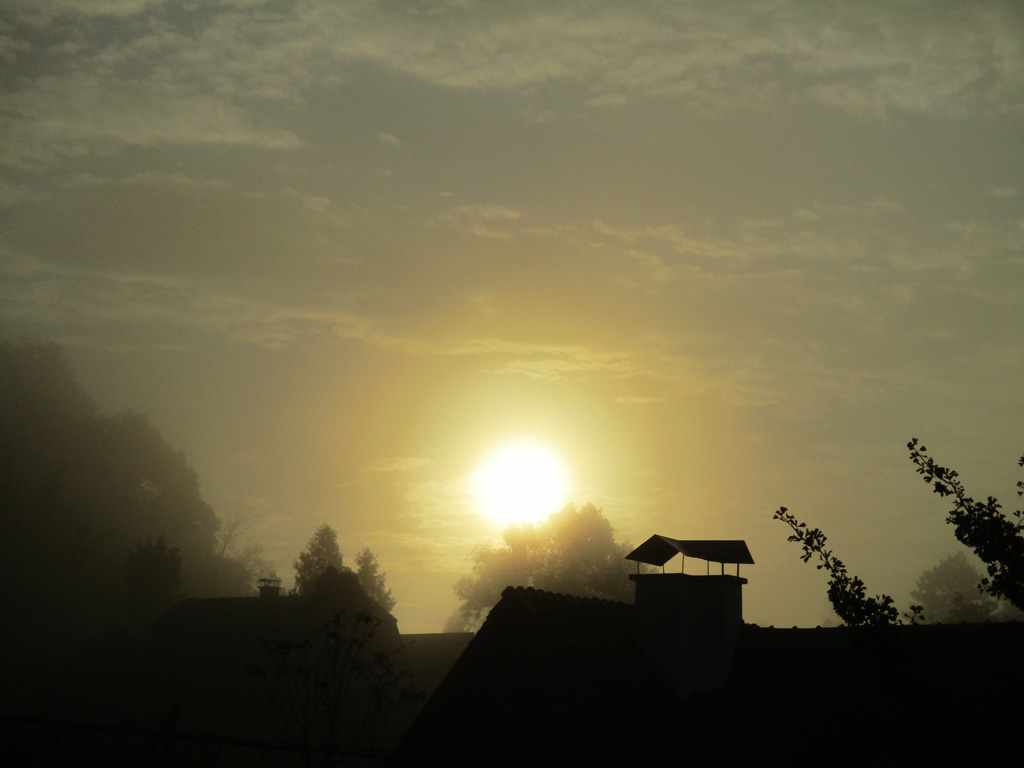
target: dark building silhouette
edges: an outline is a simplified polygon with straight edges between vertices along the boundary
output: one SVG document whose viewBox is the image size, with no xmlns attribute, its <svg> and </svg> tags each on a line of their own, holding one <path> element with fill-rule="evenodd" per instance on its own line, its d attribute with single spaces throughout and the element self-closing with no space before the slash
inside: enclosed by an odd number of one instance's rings
<svg viewBox="0 0 1024 768">
<path fill-rule="evenodd" d="M 354 572 L 335 572 L 304 596 L 282 595 L 277 580 L 263 580 L 258 597 L 186 599 L 175 605 L 138 636 L 105 639 L 85 657 L 91 661 L 80 680 L 46 693 L 44 706 L 9 708 L 0 719 L 0 753 L 12 765 L 80 764 L 94 758 L 106 764 L 281 765 L 351 761 L 345 764 L 379 765 L 471 639 L 472 634 L 400 635 L 395 618 L 367 595 Z M 356 682 L 337 717 L 342 732 L 330 746 L 323 743 L 324 702 L 312 705 L 322 711 L 310 717 L 308 739 L 299 727 L 283 728 L 282 705 L 273 696 L 284 684 L 275 665 L 283 653 L 292 653 L 288 684 L 297 697 L 319 696 L 319 680 L 303 677 L 301 667 L 320 653 L 326 628 L 335 630 L 344 644 L 351 635 L 373 628 L 357 658 L 349 657 L 349 645 L 343 645 L 342 661 L 328 673 L 351 674 L 354 669 L 371 670 Z M 379 687 L 422 695 L 404 700 L 367 720 L 366 711 Z M 379 675 L 381 658 L 394 667 L 392 676 Z"/>
<path fill-rule="evenodd" d="M 670 573 L 636 574 L 636 605 L 573 597 L 527 588 L 508 587 L 482 627 L 418 717 L 391 758 L 390 764 L 593 765 L 702 761 L 713 765 L 902 765 L 947 764 L 952 760 L 992 761 L 1014 747 L 1023 672 L 1016 655 L 1024 639 L 1024 624 L 994 624 L 792 629 L 765 628 L 742 623 L 741 592 L 746 579 L 724 573 L 726 565 L 752 561 L 742 542 L 712 542 L 715 546 L 693 549 L 690 542 L 661 538 L 638 557 L 651 563 L 650 550 L 670 548 L 722 564 L 721 574 L 700 576 Z"/>
<path fill-rule="evenodd" d="M 354 572 L 336 572 L 326 585 L 302 596 L 281 595 L 273 581 L 260 585 L 260 597 L 244 598 L 190 599 L 182 601 L 156 622 L 147 663 L 157 667 L 145 688 L 154 708 L 174 703 L 179 713 L 178 728 L 275 739 L 280 731 L 279 713 L 268 702 L 266 680 L 251 674 L 254 668 L 269 674 L 273 665 L 270 648 L 276 640 L 311 643 L 315 655 L 327 622 L 339 616 L 341 631 L 345 636 L 359 617 L 373 616 L 372 637 L 368 637 L 361 663 L 374 664 L 378 654 L 385 654 L 402 678 L 394 684 L 422 693 L 418 701 L 406 702 L 390 716 L 378 744 L 381 749 L 391 748 L 468 643 L 472 635 L 400 635 L 396 619 L 365 593 Z M 149 719 L 159 721 L 161 711 L 149 712 Z"/>
</svg>

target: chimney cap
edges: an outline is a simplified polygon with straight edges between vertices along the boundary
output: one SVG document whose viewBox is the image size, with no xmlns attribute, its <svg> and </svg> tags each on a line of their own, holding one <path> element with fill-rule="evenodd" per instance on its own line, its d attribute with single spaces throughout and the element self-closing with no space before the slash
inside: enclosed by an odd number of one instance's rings
<svg viewBox="0 0 1024 768">
<path fill-rule="evenodd" d="M 678 553 L 687 556 L 724 564 L 755 564 L 744 540 L 679 540 L 659 535 L 654 535 L 630 553 L 626 555 L 625 559 L 657 566 L 662 566 Z"/>
</svg>

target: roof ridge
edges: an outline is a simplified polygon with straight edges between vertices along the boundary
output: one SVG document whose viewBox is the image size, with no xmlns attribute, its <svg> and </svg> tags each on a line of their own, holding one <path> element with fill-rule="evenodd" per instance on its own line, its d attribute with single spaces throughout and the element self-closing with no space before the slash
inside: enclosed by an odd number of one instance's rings
<svg viewBox="0 0 1024 768">
<path fill-rule="evenodd" d="M 581 596 L 541 589 L 531 586 L 514 586 L 510 585 L 502 591 L 501 597 L 512 595 L 521 597 L 540 596 L 546 599 L 551 599 L 561 602 L 595 605 L 605 605 L 628 606 L 629 604 L 624 602 L 610 599 L 590 596 Z"/>
</svg>

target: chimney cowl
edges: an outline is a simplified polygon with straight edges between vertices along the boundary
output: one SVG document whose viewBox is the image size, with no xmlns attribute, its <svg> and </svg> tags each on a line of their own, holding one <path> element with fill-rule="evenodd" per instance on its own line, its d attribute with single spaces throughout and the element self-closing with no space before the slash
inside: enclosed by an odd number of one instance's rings
<svg viewBox="0 0 1024 768">
<path fill-rule="evenodd" d="M 680 572 L 684 571 L 686 556 L 722 564 L 723 576 L 725 563 L 737 565 L 736 573 L 739 577 L 739 564 L 755 564 L 744 540 L 681 540 L 659 535 L 654 535 L 624 557 L 637 563 L 638 574 L 641 563 L 662 567 L 677 554 L 682 555 L 683 563 Z"/>
<path fill-rule="evenodd" d="M 275 598 L 280 595 L 281 585 L 281 580 L 274 578 L 261 578 L 258 582 L 259 598 Z"/>
</svg>

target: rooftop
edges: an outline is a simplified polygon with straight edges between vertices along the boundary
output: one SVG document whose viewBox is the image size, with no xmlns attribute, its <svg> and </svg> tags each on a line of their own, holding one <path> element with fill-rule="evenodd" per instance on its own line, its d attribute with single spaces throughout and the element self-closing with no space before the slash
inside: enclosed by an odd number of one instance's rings
<svg viewBox="0 0 1024 768">
<path fill-rule="evenodd" d="M 836 764 L 919 764 L 926 759 L 994 756 L 1016 733 L 1016 704 L 1024 679 L 1016 654 L 1024 640 L 1024 623 L 791 629 L 742 625 L 729 681 L 724 690 L 695 692 L 680 700 L 637 647 L 631 605 L 510 586 L 415 723 L 392 760 L 396 766 L 434 756 L 451 764 L 486 754 L 490 764 L 521 764 L 539 759 L 572 764 L 673 760 L 702 758 L 730 764 L 772 756 L 791 765 L 819 764 L 823 757 Z"/>
</svg>

